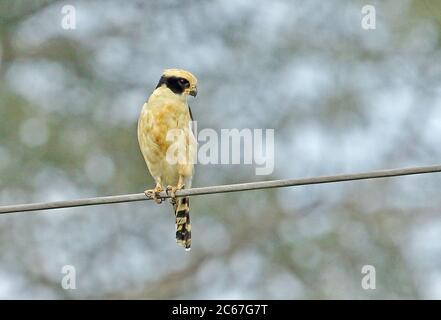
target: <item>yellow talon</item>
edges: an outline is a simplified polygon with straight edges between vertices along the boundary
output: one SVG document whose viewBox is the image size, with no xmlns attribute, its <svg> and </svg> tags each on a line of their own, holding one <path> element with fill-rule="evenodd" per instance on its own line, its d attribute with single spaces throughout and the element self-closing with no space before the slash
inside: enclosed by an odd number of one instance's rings
<svg viewBox="0 0 441 320">
<path fill-rule="evenodd" d="M 154 200 L 157 204 L 161 204 L 162 203 L 162 199 L 160 196 L 160 194 L 163 190 L 162 186 L 158 185 L 155 185 L 157 186 L 153 189 L 148 189 L 144 191 L 144 194 L 149 198 Z"/>
<path fill-rule="evenodd" d="M 168 185 L 166 189 L 166 193 L 170 195 L 171 202 L 172 204 L 176 204 L 176 191 L 183 189 L 184 188 L 183 184 L 182 186 L 178 186 L 176 187 Z"/>
</svg>

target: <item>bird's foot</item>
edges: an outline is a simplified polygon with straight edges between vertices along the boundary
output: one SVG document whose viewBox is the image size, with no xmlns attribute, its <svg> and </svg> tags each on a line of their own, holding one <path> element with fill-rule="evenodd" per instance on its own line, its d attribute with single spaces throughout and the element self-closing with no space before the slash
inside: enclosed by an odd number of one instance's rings
<svg viewBox="0 0 441 320">
<path fill-rule="evenodd" d="M 169 196 L 170 194 L 170 200 L 173 205 L 176 204 L 176 191 L 179 190 L 183 189 L 184 188 L 183 184 L 182 186 L 173 187 L 175 186 L 168 185 L 166 189 L 166 192 Z"/>
<path fill-rule="evenodd" d="M 153 189 L 149 189 L 144 191 L 144 194 L 149 198 L 154 200 L 157 204 L 161 204 L 163 200 L 160 196 L 160 192 L 164 191 L 163 190 L 163 188 L 159 185 L 155 185 L 157 186 Z"/>
</svg>

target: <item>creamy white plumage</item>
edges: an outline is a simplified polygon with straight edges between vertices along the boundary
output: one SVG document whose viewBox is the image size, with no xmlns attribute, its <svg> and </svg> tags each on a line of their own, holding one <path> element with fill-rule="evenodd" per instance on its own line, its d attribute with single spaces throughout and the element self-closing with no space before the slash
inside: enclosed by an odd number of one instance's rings
<svg viewBox="0 0 441 320">
<path fill-rule="evenodd" d="M 197 79 L 188 71 L 177 69 L 166 69 L 163 74 L 156 88 L 143 107 L 138 123 L 138 139 L 140 148 L 150 172 L 156 183 L 155 189 L 146 190 L 146 195 L 152 197 L 159 203 L 158 193 L 164 190 L 164 185 L 173 198 L 176 190 L 183 188 L 190 188 L 193 175 L 197 149 L 197 143 L 191 128 L 191 113 L 187 101 L 189 95 L 197 95 Z M 189 213 L 189 198 L 180 198 L 173 202 L 176 216 L 176 241 L 187 249 L 191 247 L 191 229 Z"/>
</svg>

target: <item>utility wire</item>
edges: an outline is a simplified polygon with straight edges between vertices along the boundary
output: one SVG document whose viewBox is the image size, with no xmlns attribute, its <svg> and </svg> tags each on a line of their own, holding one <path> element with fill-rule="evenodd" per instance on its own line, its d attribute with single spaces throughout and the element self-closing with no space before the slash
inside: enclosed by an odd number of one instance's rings
<svg viewBox="0 0 441 320">
<path fill-rule="evenodd" d="M 274 188 L 319 184 L 359 180 L 382 178 L 411 175 L 441 172 L 441 165 L 415 167 L 375 171 L 359 173 L 326 176 L 298 179 L 288 179 L 267 181 L 244 183 L 206 187 L 178 190 L 175 195 L 178 197 L 213 194 Z M 96 205 L 151 200 L 143 193 L 138 194 L 132 194 L 100 197 L 61 201 L 24 204 L 4 206 L 0 206 L 0 214 L 64 208 Z M 170 198 L 170 195 L 163 191 L 159 194 L 161 198 Z"/>
</svg>

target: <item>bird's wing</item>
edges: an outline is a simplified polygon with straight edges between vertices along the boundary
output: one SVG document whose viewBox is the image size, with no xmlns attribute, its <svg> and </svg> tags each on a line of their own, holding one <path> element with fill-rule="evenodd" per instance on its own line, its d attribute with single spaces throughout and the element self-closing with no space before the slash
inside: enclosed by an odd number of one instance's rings
<svg viewBox="0 0 441 320">
<path fill-rule="evenodd" d="M 188 108 L 190 116 L 191 121 L 194 121 L 191 109 L 190 105 L 188 105 Z"/>
</svg>

